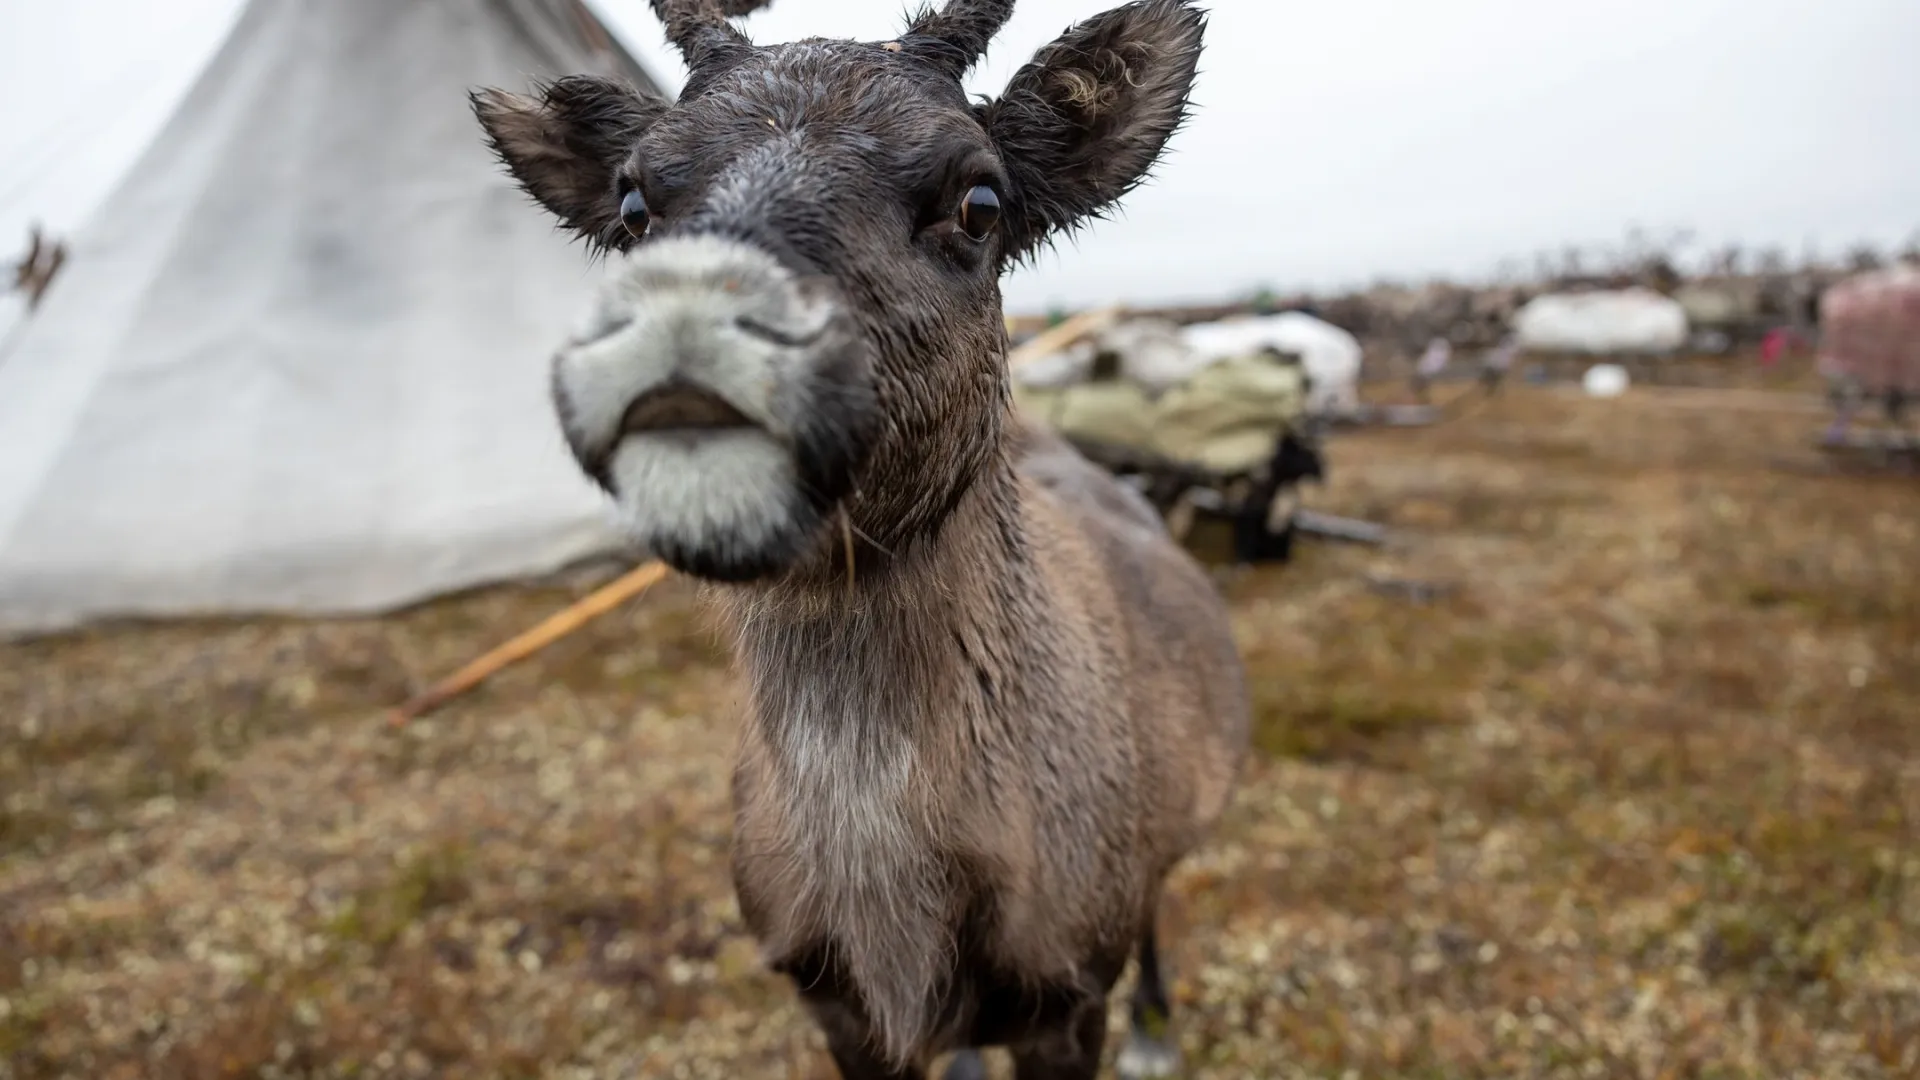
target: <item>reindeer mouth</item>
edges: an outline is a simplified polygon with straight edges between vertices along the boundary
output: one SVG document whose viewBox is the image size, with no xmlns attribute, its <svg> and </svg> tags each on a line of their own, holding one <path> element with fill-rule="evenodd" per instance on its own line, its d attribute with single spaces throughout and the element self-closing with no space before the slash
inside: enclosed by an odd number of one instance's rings
<svg viewBox="0 0 1920 1080">
<path fill-rule="evenodd" d="M 645 392 L 631 402 L 623 413 L 617 436 L 650 435 L 692 439 L 703 433 L 755 428 L 759 426 L 718 394 L 680 379 L 672 379 Z"/>
</svg>

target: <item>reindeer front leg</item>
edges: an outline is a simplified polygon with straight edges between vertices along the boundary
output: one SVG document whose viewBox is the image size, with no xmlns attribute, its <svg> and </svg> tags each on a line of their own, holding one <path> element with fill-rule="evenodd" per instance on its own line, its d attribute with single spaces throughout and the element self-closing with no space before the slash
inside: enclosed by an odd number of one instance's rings
<svg viewBox="0 0 1920 1080">
<path fill-rule="evenodd" d="M 1088 997 L 1062 1027 L 1013 1050 L 1016 1080 L 1095 1080 L 1099 1072 L 1107 1027 L 1106 1004 L 1103 994 Z"/>
<path fill-rule="evenodd" d="M 886 1063 L 878 1054 L 869 1023 L 855 1004 L 840 999 L 807 995 L 808 1009 L 825 1035 L 830 1053 L 843 1080 L 927 1080 L 925 1069 L 917 1064 L 897 1068 Z"/>
</svg>

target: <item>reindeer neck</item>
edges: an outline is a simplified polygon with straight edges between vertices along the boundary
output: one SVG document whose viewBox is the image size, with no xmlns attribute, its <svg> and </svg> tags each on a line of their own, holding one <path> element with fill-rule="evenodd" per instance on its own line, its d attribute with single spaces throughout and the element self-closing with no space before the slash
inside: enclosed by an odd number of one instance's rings
<svg viewBox="0 0 1920 1080">
<path fill-rule="evenodd" d="M 1020 519 L 1016 481 L 1007 455 L 1001 454 L 974 483 L 936 534 L 880 558 L 852 583 L 843 578 L 730 592 L 721 608 L 735 639 L 736 657 L 753 698 L 754 720 L 770 733 L 826 725 L 856 724 L 882 731 L 921 733 L 970 703 L 987 705 L 1017 677 L 1020 661 L 1044 647 L 1045 623 L 1035 617 L 1043 590 L 1030 561 Z"/>
</svg>

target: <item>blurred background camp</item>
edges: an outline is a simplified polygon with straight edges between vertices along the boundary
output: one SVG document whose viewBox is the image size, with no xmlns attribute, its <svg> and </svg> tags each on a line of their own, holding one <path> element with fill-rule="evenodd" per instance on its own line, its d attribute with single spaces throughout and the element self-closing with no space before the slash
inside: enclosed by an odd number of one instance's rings
<svg viewBox="0 0 1920 1080">
<path fill-rule="evenodd" d="M 1912 177 L 1920 164 L 1920 137 L 1899 119 L 1916 95 L 1905 45 L 1920 36 L 1920 10 L 1899 0 L 1748 4 L 1719 0 L 1561 8 L 1548 15 L 1520 0 L 1464 0 L 1442 6 L 1405 3 L 1303 4 L 1226 0 L 1216 4 L 1196 98 L 1201 108 L 1150 186 L 1129 199 L 1121 226 L 1096 230 L 1008 282 L 1011 308 L 1214 300 L 1252 290 L 1342 289 L 1378 280 L 1518 274 L 1576 248 L 1593 258 L 1637 223 L 1655 240 L 1688 229 L 1698 250 L 1734 245 L 1801 256 L 1811 247 L 1831 258 L 1864 241 L 1885 250 L 1912 233 Z M 171 112 L 243 8 L 243 0 L 183 0 L 163 5 L 90 0 L 57 4 L 9 4 L 0 14 L 0 163 L 0 237 L 15 245 L 33 220 L 71 237 Z M 819 34 L 874 38 L 892 32 L 903 3 L 782 2 L 742 20 L 750 35 L 774 41 Z M 1081 0 L 1024 0 L 967 86 L 992 94 L 1039 45 L 1093 9 Z M 592 0 L 591 7 L 665 88 L 677 90 L 684 71 L 643 0 Z"/>
<path fill-rule="evenodd" d="M 1255 691 L 1257 759 L 1221 836 L 1178 880 L 1176 986 L 1194 1076 L 1912 1076 L 1920 1066 L 1920 449 L 1911 402 L 1920 392 L 1920 5 L 1901 0 L 1588 4 L 1216 1 L 1191 124 L 1123 211 L 1006 278 L 1016 403 L 1148 495 L 1227 592 Z M 483 148 L 464 94 L 579 70 L 617 74 L 672 95 L 685 74 L 643 0 L 80 0 L 0 4 L 0 829 L 0 1076 L 831 1076 L 813 1034 L 743 936 L 725 875 L 732 697 L 691 588 L 615 542 L 598 496 L 567 459 L 547 401 L 545 362 L 601 271 L 524 200 Z M 901 4 L 784 0 L 739 22 L 758 41 L 893 34 Z M 1102 0 L 1024 0 L 967 88 L 989 95 L 1038 47 Z"/>
</svg>

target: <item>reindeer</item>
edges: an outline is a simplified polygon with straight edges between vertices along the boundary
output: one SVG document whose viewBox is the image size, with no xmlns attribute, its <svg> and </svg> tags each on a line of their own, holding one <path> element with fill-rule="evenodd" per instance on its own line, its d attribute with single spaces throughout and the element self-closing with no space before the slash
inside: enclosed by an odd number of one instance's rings
<svg viewBox="0 0 1920 1080">
<path fill-rule="evenodd" d="M 1122 1074 L 1170 1075 L 1178 1066 L 1154 924 L 1163 881 L 1226 807 L 1247 745 L 1248 695 L 1224 606 L 1203 570 L 1171 540 L 1151 506 L 1050 434 L 1015 420 L 998 278 L 1053 237 L 1105 212 L 1141 181 L 1185 116 L 1205 23 L 1190 0 L 1138 0 L 1081 23 L 1032 58 L 997 100 L 969 103 L 960 81 L 1010 15 L 1011 0 L 955 0 L 920 13 L 898 39 L 753 46 L 713 0 L 652 0 L 691 74 L 674 104 L 600 77 L 566 76 L 525 95 L 482 89 L 472 99 L 491 146 L 526 192 L 614 266 L 592 315 L 552 361 L 552 396 L 568 446 L 635 542 L 708 585 L 745 686 L 748 710 L 734 771 L 733 877 L 742 915 L 771 968 L 791 977 L 847 1080 L 920 1080 L 950 1050 L 949 1080 L 983 1075 L 979 1047 L 1008 1046 L 1021 1079 L 1094 1077 L 1101 1063 L 1108 995 L 1133 953 L 1140 968 Z"/>
</svg>

